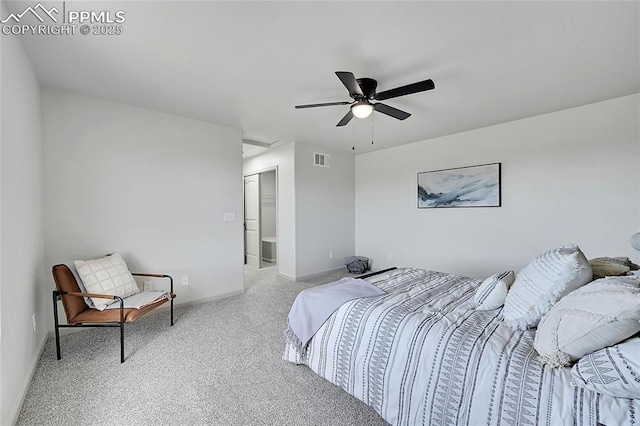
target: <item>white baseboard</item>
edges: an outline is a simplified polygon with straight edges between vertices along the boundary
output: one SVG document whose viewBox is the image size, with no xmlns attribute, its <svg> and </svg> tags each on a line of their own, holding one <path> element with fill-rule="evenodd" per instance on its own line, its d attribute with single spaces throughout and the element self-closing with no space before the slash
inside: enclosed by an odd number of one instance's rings
<svg viewBox="0 0 640 426">
<path fill-rule="evenodd" d="M 281 272 L 277 272 L 277 275 L 286 279 L 293 281 L 295 281 L 295 277 L 292 276 Z"/>
<path fill-rule="evenodd" d="M 340 267 L 312 274 L 303 276 L 299 276 L 294 279 L 297 281 L 301 281 L 315 278 L 321 276 L 325 274 L 334 272 L 345 269 L 344 265 L 343 267 Z"/>
<path fill-rule="evenodd" d="M 11 425 L 15 425 L 17 422 L 23 404 L 27 394 L 37 366 L 41 356 L 44 350 L 47 339 L 46 333 L 41 340 L 36 356 L 33 357 L 29 370 L 30 370 L 21 387 L 18 391 L 20 393 L 16 403 L 12 409 L 9 417 Z"/>
<path fill-rule="evenodd" d="M 241 295 L 245 293 L 244 289 L 238 290 L 210 297 L 182 303 L 174 305 L 174 307 L 183 306 L 189 306 L 196 305 L 213 301 Z M 170 307 L 163 307 L 158 310 L 163 309 L 168 310 Z"/>
</svg>

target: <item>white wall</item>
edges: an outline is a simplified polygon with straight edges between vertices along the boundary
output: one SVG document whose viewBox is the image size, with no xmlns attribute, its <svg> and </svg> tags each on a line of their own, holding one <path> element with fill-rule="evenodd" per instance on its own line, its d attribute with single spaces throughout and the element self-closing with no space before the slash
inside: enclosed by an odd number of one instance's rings
<svg viewBox="0 0 640 426">
<path fill-rule="evenodd" d="M 223 222 L 223 212 L 235 212 L 240 219 L 242 208 L 242 181 L 241 132 L 234 129 L 62 91 L 43 90 L 42 99 L 44 149 L 46 265 L 50 266 L 59 262 L 94 257 L 114 252 L 121 253 L 132 270 L 172 274 L 176 280 L 177 303 L 206 300 L 243 292 L 242 221 Z M 190 286 L 181 286 L 181 275 L 189 275 Z"/>
<path fill-rule="evenodd" d="M 356 246 L 358 254 L 372 257 L 376 268 L 394 265 L 420 267 L 482 278 L 498 271 L 521 268 L 535 255 L 553 247 L 574 242 L 579 244 L 588 258 L 603 256 L 629 256 L 640 262 L 639 253 L 629 246 L 629 237 L 640 229 L 640 215 L 638 167 L 640 163 L 639 111 L 640 95 L 633 95 L 581 107 L 357 156 L 356 161 Z M 493 162 L 502 162 L 502 208 L 469 208 L 417 209 L 417 172 Z"/>
<path fill-rule="evenodd" d="M 295 159 L 295 147 L 292 142 L 271 148 L 263 154 L 244 160 L 243 171 L 245 176 L 261 172 L 272 168 L 277 167 L 277 233 L 278 241 L 276 246 L 277 256 L 277 266 L 279 274 L 291 279 L 296 279 L 296 252 L 295 241 L 296 223 L 295 200 L 295 169 L 294 165 Z"/>
<path fill-rule="evenodd" d="M 354 230 L 355 226 L 355 162 L 353 154 L 340 152 L 296 142 L 295 157 L 296 203 L 296 270 L 298 278 L 316 274 L 344 266 L 344 258 L 355 254 Z M 330 167 L 326 168 L 313 165 L 314 151 L 330 155 Z M 333 259 L 329 258 L 329 252 L 333 252 Z"/>
<path fill-rule="evenodd" d="M 0 180 L 1 184 L 0 209 L 0 365 L 0 425 L 11 425 L 17 418 L 22 400 L 27 390 L 31 376 L 46 338 L 46 324 L 52 322 L 45 309 L 50 300 L 50 288 L 43 283 L 44 269 L 44 247 L 42 210 L 42 150 L 39 84 L 18 37 L 2 35 L 1 40 L 1 111 Z M 32 314 L 36 315 L 37 327 L 35 333 L 32 327 Z M 1 17 L 8 14 L 2 1 Z"/>
<path fill-rule="evenodd" d="M 247 159 L 244 163 L 244 174 L 247 175 L 263 171 L 272 167 L 278 166 L 277 190 L 278 194 L 278 235 L 277 254 L 279 273 L 291 279 L 300 279 L 344 266 L 344 256 L 352 256 L 354 252 L 354 225 L 355 213 L 354 190 L 354 156 L 349 153 L 336 152 L 325 148 L 295 142 L 272 148 L 258 156 Z M 329 153 L 331 160 L 331 168 L 313 166 L 313 152 Z M 329 252 L 333 252 L 333 259 L 329 259 Z"/>
</svg>

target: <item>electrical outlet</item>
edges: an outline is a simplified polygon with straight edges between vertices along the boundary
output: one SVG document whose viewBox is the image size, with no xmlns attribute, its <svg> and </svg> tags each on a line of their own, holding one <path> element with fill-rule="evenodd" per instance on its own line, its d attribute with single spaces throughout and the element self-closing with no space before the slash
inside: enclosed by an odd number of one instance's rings
<svg viewBox="0 0 640 426">
<path fill-rule="evenodd" d="M 329 254 L 329 259 L 333 259 L 333 251 L 330 251 Z"/>
<path fill-rule="evenodd" d="M 36 332 L 36 315 L 34 312 L 32 315 L 33 331 Z"/>
<path fill-rule="evenodd" d="M 143 291 L 146 292 L 153 291 L 153 282 L 151 281 L 144 281 L 143 284 Z"/>
<path fill-rule="evenodd" d="M 183 275 L 181 278 L 181 284 L 184 286 L 188 286 L 189 284 L 189 279 L 188 275 Z"/>
</svg>

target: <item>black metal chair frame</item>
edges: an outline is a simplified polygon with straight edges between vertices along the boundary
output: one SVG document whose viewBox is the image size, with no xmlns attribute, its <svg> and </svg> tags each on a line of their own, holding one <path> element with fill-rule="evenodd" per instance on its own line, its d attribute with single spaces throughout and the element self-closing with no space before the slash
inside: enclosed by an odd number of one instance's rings
<svg viewBox="0 0 640 426">
<path fill-rule="evenodd" d="M 124 351 L 124 326 L 125 322 L 124 311 L 124 298 L 112 295 L 104 295 L 104 298 L 112 299 L 116 299 L 119 303 L 120 318 L 119 322 L 91 323 L 63 324 L 59 324 L 58 313 L 58 307 L 57 302 L 62 296 L 70 293 L 57 290 L 53 290 L 52 292 L 56 347 L 57 360 L 61 359 L 60 337 L 59 332 L 60 328 L 107 327 L 120 327 L 120 355 L 121 363 L 125 362 Z M 170 293 L 172 296 L 170 300 L 170 310 L 171 326 L 174 326 L 174 316 L 173 277 L 169 275 L 159 274 L 132 273 L 132 275 L 137 276 L 161 278 L 168 278 L 170 281 Z M 71 296 L 82 297 L 88 296 L 88 293 L 74 293 Z M 92 293 L 90 297 L 95 297 L 100 296 Z"/>
</svg>

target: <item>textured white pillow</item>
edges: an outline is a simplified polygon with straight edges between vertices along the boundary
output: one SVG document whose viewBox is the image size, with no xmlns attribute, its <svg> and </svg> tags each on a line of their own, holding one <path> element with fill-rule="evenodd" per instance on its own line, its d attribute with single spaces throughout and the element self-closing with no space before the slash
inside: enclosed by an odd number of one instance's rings
<svg viewBox="0 0 640 426">
<path fill-rule="evenodd" d="M 574 365 L 571 371 L 572 381 L 576 386 L 614 397 L 630 399 L 640 399 L 640 338 L 634 337 L 614 346 L 601 349 L 583 357 Z"/>
<path fill-rule="evenodd" d="M 525 267 L 518 274 L 505 300 L 503 315 L 505 323 L 511 328 L 523 330 L 537 325 L 543 315 L 551 309 L 555 302 L 565 295 L 591 281 L 592 277 L 592 269 L 587 259 L 577 245 L 571 245 L 550 250 L 536 257 Z"/>
<path fill-rule="evenodd" d="M 118 254 L 113 254 L 103 258 L 83 261 L 74 261 L 78 273 L 88 293 L 115 295 L 123 298 L 138 293 L 139 289 L 123 258 Z M 99 298 L 91 298 L 96 309 L 100 310 L 104 310 L 106 306 L 115 301 L 115 300 Z"/>
<path fill-rule="evenodd" d="M 513 271 L 508 271 L 496 274 L 495 274 L 485 279 L 481 285 L 477 289 L 474 297 L 474 301 L 477 305 L 476 310 L 491 310 L 499 308 L 503 305 L 509 289 L 515 279 L 515 275 Z"/>
<path fill-rule="evenodd" d="M 640 331 L 640 279 L 633 277 L 607 277 L 592 282 L 574 291 L 560 300 L 539 323 L 533 346 L 542 358 L 543 362 L 554 367 L 565 366 L 591 352 L 616 344 Z"/>
</svg>

